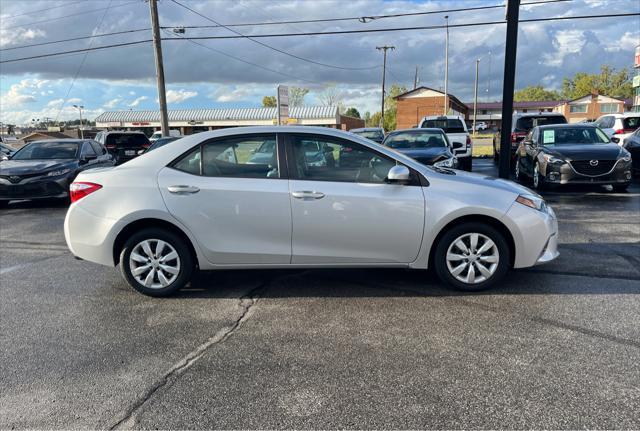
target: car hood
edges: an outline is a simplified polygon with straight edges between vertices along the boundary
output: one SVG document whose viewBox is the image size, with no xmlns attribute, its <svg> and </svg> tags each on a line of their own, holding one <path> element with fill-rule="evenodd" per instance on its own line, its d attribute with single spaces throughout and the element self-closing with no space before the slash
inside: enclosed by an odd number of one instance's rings
<svg viewBox="0 0 640 431">
<path fill-rule="evenodd" d="M 20 175 L 44 173 L 53 170 L 67 168 L 75 168 L 77 165 L 77 161 L 73 160 L 7 160 L 0 162 L 0 175 Z"/>
<path fill-rule="evenodd" d="M 526 194 L 540 197 L 537 193 L 522 185 L 512 181 L 491 176 L 458 170 L 454 170 L 446 168 L 439 169 L 437 168 L 433 168 L 436 172 L 440 174 L 442 179 L 448 179 L 457 183 L 462 183 L 492 188 L 516 194 Z"/>
<path fill-rule="evenodd" d="M 544 152 L 557 157 L 570 160 L 590 160 L 594 159 L 603 160 L 614 160 L 618 158 L 620 151 L 620 146 L 611 142 L 610 144 L 570 144 L 555 146 L 546 146 L 542 148 Z"/>
<path fill-rule="evenodd" d="M 442 159 L 446 159 L 452 157 L 452 155 L 448 148 L 444 147 L 435 147 L 431 148 L 423 148 L 401 149 L 396 149 L 397 151 L 422 163 L 428 164 L 432 164 Z"/>
</svg>

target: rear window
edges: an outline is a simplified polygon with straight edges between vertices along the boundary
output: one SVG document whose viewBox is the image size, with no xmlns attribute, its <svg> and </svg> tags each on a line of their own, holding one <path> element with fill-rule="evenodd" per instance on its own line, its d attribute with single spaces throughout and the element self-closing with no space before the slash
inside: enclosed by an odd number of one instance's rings
<svg viewBox="0 0 640 431">
<path fill-rule="evenodd" d="M 422 128 L 438 128 L 442 129 L 446 133 L 465 133 L 466 131 L 464 125 L 462 121 L 458 119 L 437 119 L 433 120 L 425 120 L 422 125 Z"/>
<path fill-rule="evenodd" d="M 636 129 L 640 127 L 640 116 L 638 117 L 627 117 L 623 119 L 623 128 L 626 129 Z"/>
<path fill-rule="evenodd" d="M 140 147 L 144 145 L 148 145 L 149 141 L 144 134 L 139 134 L 109 134 L 106 139 L 105 145 L 109 146 L 124 147 Z"/>
<path fill-rule="evenodd" d="M 376 141 L 380 141 L 385 138 L 384 137 L 383 133 L 379 131 L 356 131 L 354 133 L 365 138 Z"/>
<path fill-rule="evenodd" d="M 514 126 L 515 131 L 527 132 L 531 130 L 534 126 L 549 125 L 554 124 L 566 124 L 567 122 L 564 116 L 557 115 L 555 116 L 532 116 L 522 117 L 518 118 Z"/>
</svg>

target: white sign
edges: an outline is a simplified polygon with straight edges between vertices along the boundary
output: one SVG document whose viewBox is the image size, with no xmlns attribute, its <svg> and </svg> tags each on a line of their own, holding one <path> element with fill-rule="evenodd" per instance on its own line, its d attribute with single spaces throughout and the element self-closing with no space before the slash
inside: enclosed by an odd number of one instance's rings
<svg viewBox="0 0 640 431">
<path fill-rule="evenodd" d="M 289 115 L 289 90 L 288 86 L 279 85 L 277 88 L 277 108 L 278 116 L 277 120 L 279 125 L 285 125 L 288 123 Z"/>
</svg>

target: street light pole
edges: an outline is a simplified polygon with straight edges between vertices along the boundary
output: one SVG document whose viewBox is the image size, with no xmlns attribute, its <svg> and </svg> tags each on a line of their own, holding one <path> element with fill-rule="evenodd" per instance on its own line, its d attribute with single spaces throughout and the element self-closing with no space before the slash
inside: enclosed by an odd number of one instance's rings
<svg viewBox="0 0 640 431">
<path fill-rule="evenodd" d="M 478 90 L 479 68 L 480 59 L 477 59 L 476 62 L 475 75 L 474 98 L 473 124 L 473 134 L 475 138 L 477 131 L 476 125 L 477 113 Z"/>
<path fill-rule="evenodd" d="M 162 136 L 167 137 L 169 136 L 168 114 L 167 109 L 165 86 L 165 82 L 161 43 L 159 21 L 157 7 L 157 0 L 149 0 L 153 39 L 153 44 L 155 56 L 155 61 L 159 104 L 160 108 L 160 115 Z"/>
<path fill-rule="evenodd" d="M 394 46 L 386 46 L 376 47 L 376 49 L 383 52 L 383 63 L 382 86 L 381 109 L 380 127 L 384 127 L 384 117 L 385 95 L 385 90 L 386 68 L 387 50 L 392 49 L 390 50 L 395 50 Z"/>
<path fill-rule="evenodd" d="M 448 115 L 448 52 L 449 40 L 448 15 L 444 17 L 446 21 L 446 26 L 445 49 L 445 74 L 444 91 L 445 95 L 444 110 L 444 115 Z"/>
<path fill-rule="evenodd" d="M 82 110 L 85 107 L 82 105 L 75 105 L 74 103 L 73 107 L 77 108 L 79 110 L 80 122 L 80 131 L 81 139 L 84 139 L 83 129 Z"/>
</svg>

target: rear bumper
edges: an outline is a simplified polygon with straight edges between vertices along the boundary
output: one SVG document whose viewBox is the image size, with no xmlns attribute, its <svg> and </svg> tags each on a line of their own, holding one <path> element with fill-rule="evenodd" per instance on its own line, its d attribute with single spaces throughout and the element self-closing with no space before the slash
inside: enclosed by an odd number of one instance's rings
<svg viewBox="0 0 640 431">
<path fill-rule="evenodd" d="M 98 216 L 84 209 L 76 204 L 72 204 L 69 208 L 66 215 L 64 223 L 64 232 L 66 244 L 74 256 L 81 259 L 108 266 L 114 266 L 113 246 L 115 239 L 114 232 L 118 232 L 116 220 L 111 219 Z"/>
</svg>

